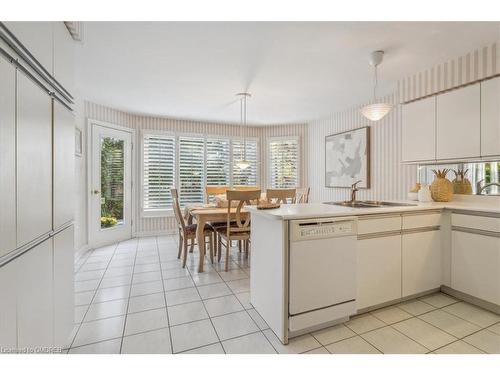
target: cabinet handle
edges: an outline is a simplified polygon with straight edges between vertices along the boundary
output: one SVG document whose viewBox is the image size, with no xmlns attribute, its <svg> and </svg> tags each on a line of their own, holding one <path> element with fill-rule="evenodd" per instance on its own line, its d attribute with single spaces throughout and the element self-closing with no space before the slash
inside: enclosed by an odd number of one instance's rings
<svg viewBox="0 0 500 375">
<path fill-rule="evenodd" d="M 100 191 L 98 190 L 93 190 L 93 194 L 97 194 L 96 195 L 100 193 Z"/>
</svg>

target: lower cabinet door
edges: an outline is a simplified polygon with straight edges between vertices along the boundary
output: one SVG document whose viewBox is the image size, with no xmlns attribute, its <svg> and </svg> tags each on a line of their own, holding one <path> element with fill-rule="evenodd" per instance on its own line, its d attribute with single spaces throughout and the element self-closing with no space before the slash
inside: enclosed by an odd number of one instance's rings
<svg viewBox="0 0 500 375">
<path fill-rule="evenodd" d="M 14 261 L 18 270 L 16 281 L 17 287 L 17 317 L 18 347 L 25 350 L 36 351 L 46 347 L 51 347 L 54 345 L 53 334 L 53 290 L 52 239 L 48 239 L 15 260 Z"/>
<path fill-rule="evenodd" d="M 5 265 L 0 268 L 0 346 L 5 354 L 17 348 L 16 306 L 16 284 L 15 280 L 17 272 L 17 266 L 16 262 L 12 262 Z"/>
<path fill-rule="evenodd" d="M 358 310 L 390 301 L 401 298 L 401 235 L 358 240 L 357 257 L 357 306 Z"/>
<path fill-rule="evenodd" d="M 496 304 L 500 304 L 500 238 L 456 231 L 452 231 L 452 252 L 451 287 L 456 290 L 463 292 L 470 295 Z"/>
<path fill-rule="evenodd" d="M 74 263 L 74 227 L 70 226 L 58 234 L 53 238 L 54 280 L 54 343 L 56 347 L 61 347 L 65 348 L 69 344 L 68 340 L 74 324 L 74 305 L 73 301 L 74 285 L 73 265 Z"/>
<path fill-rule="evenodd" d="M 423 292 L 440 287 L 442 282 L 441 261 L 441 239 L 439 230 L 430 231 L 407 234 L 403 234 L 402 239 L 402 293 L 403 297 Z"/>
</svg>

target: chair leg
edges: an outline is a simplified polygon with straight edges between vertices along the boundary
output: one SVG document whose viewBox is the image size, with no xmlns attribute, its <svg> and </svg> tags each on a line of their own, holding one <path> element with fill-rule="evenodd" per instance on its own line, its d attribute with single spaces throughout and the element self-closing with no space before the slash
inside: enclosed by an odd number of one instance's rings
<svg viewBox="0 0 500 375">
<path fill-rule="evenodd" d="M 183 260 L 182 267 L 185 268 L 187 259 L 188 245 L 188 239 L 186 238 L 184 238 L 183 245 Z"/>
<path fill-rule="evenodd" d="M 177 258 L 180 259 L 182 252 L 183 243 L 183 239 L 180 230 L 179 233 L 179 245 L 178 254 Z"/>
<path fill-rule="evenodd" d="M 190 247 L 189 252 L 192 253 L 193 253 L 195 244 L 195 240 L 193 239 L 192 238 Z"/>
<path fill-rule="evenodd" d="M 244 244 L 245 258 L 248 259 L 249 253 L 249 242 L 250 241 L 246 240 L 245 239 Z"/>
<path fill-rule="evenodd" d="M 220 235 L 219 234 L 217 240 L 218 246 L 217 244 L 218 250 L 217 256 L 218 262 L 220 262 L 222 254 L 222 240 Z"/>
<path fill-rule="evenodd" d="M 238 240 L 238 248 L 239 252 L 242 252 L 242 241 L 240 240 Z"/>
<path fill-rule="evenodd" d="M 229 255 L 231 247 L 229 246 L 230 242 L 232 242 L 228 239 L 227 243 L 228 245 L 226 248 L 225 266 L 225 270 L 226 272 L 228 271 Z"/>
<path fill-rule="evenodd" d="M 210 260 L 213 265 L 214 261 L 214 233 L 211 233 L 209 237 L 209 241 L 210 255 Z"/>
</svg>

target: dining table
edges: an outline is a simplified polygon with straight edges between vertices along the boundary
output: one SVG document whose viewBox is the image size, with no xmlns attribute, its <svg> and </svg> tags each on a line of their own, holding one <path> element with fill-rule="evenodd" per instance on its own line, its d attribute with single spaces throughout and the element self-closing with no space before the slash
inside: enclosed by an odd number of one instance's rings
<svg viewBox="0 0 500 375">
<path fill-rule="evenodd" d="M 228 208 L 226 207 L 218 207 L 213 204 L 196 204 L 198 205 L 187 206 L 185 213 L 188 224 L 192 224 L 194 219 L 197 225 L 196 236 L 198 247 L 200 254 L 198 272 L 204 272 L 205 244 L 204 228 L 207 223 L 214 222 L 227 222 Z M 245 220 L 249 214 L 243 207 L 240 213 L 241 220 Z M 231 208 L 231 220 L 236 219 L 236 207 Z"/>
</svg>

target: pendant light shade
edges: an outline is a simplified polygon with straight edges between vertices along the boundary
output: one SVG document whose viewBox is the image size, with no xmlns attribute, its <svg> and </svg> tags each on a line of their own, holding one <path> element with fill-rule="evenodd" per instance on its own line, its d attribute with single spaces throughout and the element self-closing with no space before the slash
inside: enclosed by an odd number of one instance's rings
<svg viewBox="0 0 500 375">
<path fill-rule="evenodd" d="M 243 146 L 240 159 L 235 161 L 235 166 L 241 170 L 244 170 L 250 167 L 250 162 L 246 160 L 246 140 L 244 134 L 244 128 L 246 125 L 246 114 L 247 116 L 246 108 L 246 104 L 247 98 L 251 96 L 251 94 L 246 92 L 235 94 L 240 97 L 240 136 L 243 141 Z"/>
<path fill-rule="evenodd" d="M 246 160 L 243 159 L 236 162 L 236 166 L 240 169 L 243 170 L 247 169 L 250 165 L 250 163 Z"/>
<path fill-rule="evenodd" d="M 374 80 L 373 99 L 373 103 L 365 106 L 361 108 L 362 115 L 371 121 L 379 121 L 384 117 L 391 111 L 393 106 L 390 104 L 378 101 L 376 97 L 376 90 L 378 82 L 377 71 L 377 66 L 382 62 L 384 53 L 383 51 L 375 51 L 370 55 L 370 59 L 369 61 L 370 65 L 374 67 Z"/>
</svg>

